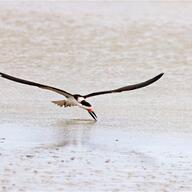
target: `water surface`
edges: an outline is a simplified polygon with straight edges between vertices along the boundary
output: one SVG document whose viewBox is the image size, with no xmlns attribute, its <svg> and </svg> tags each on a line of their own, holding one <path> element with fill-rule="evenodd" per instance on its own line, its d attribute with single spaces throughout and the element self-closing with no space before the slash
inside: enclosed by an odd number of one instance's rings
<svg viewBox="0 0 192 192">
<path fill-rule="evenodd" d="M 34 2 L 1 2 L 0 11 L 0 71 L 22 78 L 57 87 L 73 93 L 87 94 L 91 92 L 116 88 L 130 84 L 144 81 L 162 72 L 166 73 L 158 82 L 146 88 L 125 93 L 89 98 L 99 119 L 95 123 L 87 112 L 77 108 L 60 108 L 49 101 L 63 98 L 54 93 L 0 79 L 0 159 L 2 163 L 0 167 L 0 185 L 2 191 L 59 191 L 110 191 L 191 191 L 191 162 L 192 156 L 190 148 L 191 144 L 191 84 L 192 79 L 191 72 L 191 32 L 192 28 L 191 17 L 191 3 L 163 3 L 159 2 L 121 3 L 102 2 L 98 3 Z"/>
</svg>

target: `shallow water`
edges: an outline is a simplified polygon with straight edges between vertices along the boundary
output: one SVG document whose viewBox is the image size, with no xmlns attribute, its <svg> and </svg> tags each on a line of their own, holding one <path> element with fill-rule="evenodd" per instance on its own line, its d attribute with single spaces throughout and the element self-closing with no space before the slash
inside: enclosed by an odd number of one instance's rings
<svg viewBox="0 0 192 192">
<path fill-rule="evenodd" d="M 192 106 L 191 95 L 191 52 L 192 47 L 191 32 L 192 28 L 191 17 L 191 11 L 192 3 L 106 3 L 27 2 L 1 3 L 0 10 L 0 65 L 1 71 L 12 75 L 57 87 L 73 93 L 85 94 L 90 92 L 116 88 L 146 80 L 162 72 L 166 73 L 159 81 L 146 88 L 126 93 L 95 97 L 88 99 L 93 105 L 98 118 L 97 122 L 92 121 L 91 116 L 80 108 L 59 108 L 49 101 L 63 98 L 54 93 L 14 83 L 0 78 L 0 159 L 2 163 L 0 167 L 0 185 L 2 191 L 64 191 L 109 191 L 191 191 L 191 164 L 192 154 L 190 148 L 191 144 L 191 110 Z"/>
</svg>

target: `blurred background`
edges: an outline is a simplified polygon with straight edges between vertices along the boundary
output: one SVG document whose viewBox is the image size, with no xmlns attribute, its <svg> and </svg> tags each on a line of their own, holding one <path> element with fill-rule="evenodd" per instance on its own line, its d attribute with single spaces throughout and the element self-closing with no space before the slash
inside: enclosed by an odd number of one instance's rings
<svg viewBox="0 0 192 192">
<path fill-rule="evenodd" d="M 43 1 L 38 2 L 20 1 L 5 2 L 1 1 L 0 6 L 0 71 L 18 77 L 57 87 L 72 93 L 84 94 L 96 91 L 106 90 L 141 82 L 151 78 L 162 72 L 166 73 L 159 81 L 146 88 L 129 92 L 90 98 L 89 102 L 93 104 L 99 120 L 96 124 L 86 112 L 76 108 L 59 108 L 50 103 L 51 100 L 63 99 L 60 95 L 35 88 L 0 79 L 0 136 L 2 140 L 0 148 L 5 155 L 0 156 L 5 163 L 1 176 L 9 178 L 17 178 L 10 173 L 6 173 L 5 168 L 23 173 L 24 169 L 9 164 L 10 157 L 14 157 L 19 164 L 25 162 L 27 167 L 33 166 L 41 169 L 36 162 L 44 161 L 38 156 L 29 164 L 21 158 L 30 152 L 41 148 L 39 153 L 49 157 L 49 151 L 56 147 L 64 151 L 58 154 L 60 161 L 66 151 L 65 146 L 72 147 L 76 146 L 80 152 L 80 156 L 82 150 L 90 150 L 93 157 L 100 155 L 104 158 L 107 151 L 112 151 L 116 154 L 112 158 L 119 157 L 119 165 L 114 158 L 114 172 L 110 172 L 104 165 L 98 168 L 102 172 L 96 173 L 86 165 L 82 165 L 82 169 L 88 169 L 88 176 L 84 178 L 84 184 L 70 178 L 69 182 L 78 186 L 67 185 L 69 190 L 85 190 L 85 185 L 96 191 L 112 191 L 116 189 L 120 191 L 129 186 L 133 191 L 163 188 L 162 191 L 168 189 L 176 191 L 191 190 L 189 161 L 179 161 L 179 156 L 191 158 L 192 156 L 188 149 L 191 144 L 191 116 L 192 102 L 191 98 L 192 64 L 192 1 L 178 2 L 165 1 L 109 2 L 105 1 L 89 2 Z M 1 179 L 3 190 L 14 190 L 12 184 L 18 185 L 18 189 L 33 191 L 35 185 L 30 180 L 34 173 L 26 173 L 26 178 L 23 182 Z M 133 171 L 134 177 L 128 177 L 131 183 L 126 183 L 128 173 L 124 166 L 134 169 L 143 170 L 142 165 L 132 163 L 141 159 L 150 170 L 147 174 Z M 49 187 L 54 190 L 62 186 L 62 182 L 58 184 L 58 163 L 52 169 L 53 174 L 42 171 L 47 176 L 52 177 L 57 184 L 51 183 Z M 93 182 L 102 178 L 105 171 L 111 177 L 99 187 Z M 130 156 L 130 151 L 137 151 L 136 155 L 128 160 L 126 155 L 122 157 L 122 153 Z M 40 182 L 36 190 L 48 190 Z M 182 169 L 185 181 L 179 176 L 177 171 Z M 154 163 L 151 169 L 151 161 L 141 156 L 152 158 Z M 170 154 L 162 161 L 162 153 Z M 160 174 L 169 169 L 171 173 L 165 173 L 165 177 Z M 159 169 L 156 174 L 154 182 L 153 170 Z M 113 184 L 113 178 L 118 183 L 116 188 Z M 158 174 L 161 179 L 162 183 L 158 185 Z M 140 184 L 141 174 L 144 182 Z M 165 168 L 160 164 L 165 161 Z M 118 177 L 115 173 L 122 171 Z M 42 174 L 36 177 L 41 180 Z M 97 160 L 94 164 L 100 166 Z M 17 155 L 13 152 L 17 149 Z M 174 165 L 167 163 L 172 161 Z M 91 179 L 91 173 L 95 179 Z M 179 167 L 182 163 L 184 168 Z M 86 159 L 86 155 L 81 156 Z"/>
</svg>

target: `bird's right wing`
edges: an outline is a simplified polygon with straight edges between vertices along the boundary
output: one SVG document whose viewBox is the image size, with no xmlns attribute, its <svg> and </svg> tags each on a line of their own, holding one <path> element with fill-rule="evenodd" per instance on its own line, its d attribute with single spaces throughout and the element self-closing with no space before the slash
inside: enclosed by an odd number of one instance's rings
<svg viewBox="0 0 192 192">
<path fill-rule="evenodd" d="M 85 98 L 91 97 L 99 95 L 107 94 L 112 93 L 116 93 L 121 92 L 128 91 L 144 87 L 149 85 L 153 83 L 162 77 L 164 73 L 162 73 L 156 76 L 151 79 L 147 80 L 147 81 L 132 85 L 130 85 L 116 89 L 107 91 L 103 91 L 91 93 L 87 95 L 84 95 Z"/>
<path fill-rule="evenodd" d="M 44 89 L 52 91 L 57 93 L 63 95 L 68 98 L 72 96 L 73 96 L 73 95 L 63 90 L 49 86 L 41 84 L 26 80 L 17 78 L 0 72 L 0 76 L 9 80 L 24 84 L 31 85 L 29 86 L 34 86 Z"/>
</svg>

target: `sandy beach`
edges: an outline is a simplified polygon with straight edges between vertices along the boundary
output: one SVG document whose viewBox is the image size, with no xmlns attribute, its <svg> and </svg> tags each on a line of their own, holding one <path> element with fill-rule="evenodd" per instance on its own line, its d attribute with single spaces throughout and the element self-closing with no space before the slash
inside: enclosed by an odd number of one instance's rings
<svg viewBox="0 0 192 192">
<path fill-rule="evenodd" d="M 130 192 L 192 192 L 192 122 L 191 118 L 192 102 L 191 98 L 192 66 L 192 40 L 191 36 L 192 28 L 192 2 L 123 2 L 119 3 L 109 2 L 73 2 L 55 1 L 27 2 L 13 2 L 0 2 L 0 71 L 11 75 L 45 84 L 52 85 L 70 92 L 84 94 L 96 91 L 106 90 L 144 81 L 162 72 L 166 73 L 159 81 L 145 88 L 125 93 L 101 96 L 88 99 L 93 105 L 99 121 L 94 122 L 86 112 L 78 108 L 60 108 L 49 101 L 63 99 L 60 95 L 39 89 L 19 84 L 0 78 L 0 192 Z"/>
</svg>

